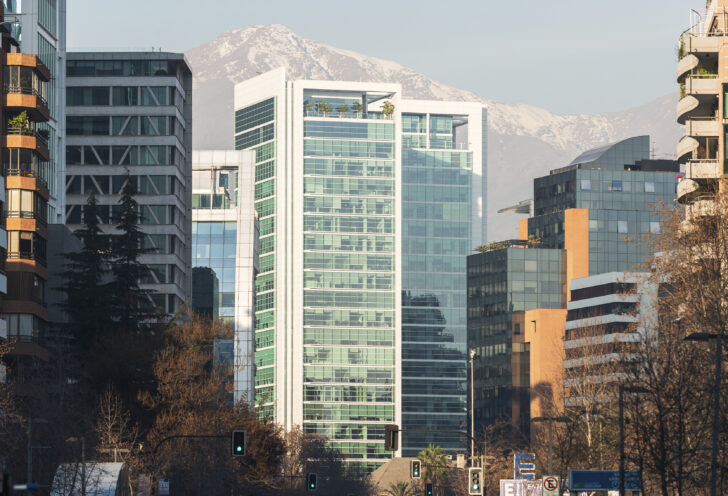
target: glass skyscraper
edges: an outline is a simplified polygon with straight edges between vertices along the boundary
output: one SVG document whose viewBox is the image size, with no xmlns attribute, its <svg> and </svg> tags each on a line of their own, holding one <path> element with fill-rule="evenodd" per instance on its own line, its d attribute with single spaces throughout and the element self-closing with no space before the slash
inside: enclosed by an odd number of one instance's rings
<svg viewBox="0 0 728 496">
<path fill-rule="evenodd" d="M 283 68 L 238 84 L 235 89 L 235 149 L 255 151 L 255 207 L 259 217 L 260 255 L 256 289 L 256 399 L 261 415 L 273 417 L 287 429 L 300 424 L 306 432 L 323 435 L 346 456 L 352 467 L 367 472 L 392 456 L 383 447 L 384 425 L 392 423 L 412 428 L 464 429 L 465 420 L 465 269 L 463 256 L 483 240 L 483 221 L 485 112 L 481 104 L 404 100 L 398 84 L 315 81 L 287 81 Z M 466 448 L 458 437 L 422 436 L 402 433 L 402 453 L 414 452 L 433 442 L 453 452 Z"/>
</svg>

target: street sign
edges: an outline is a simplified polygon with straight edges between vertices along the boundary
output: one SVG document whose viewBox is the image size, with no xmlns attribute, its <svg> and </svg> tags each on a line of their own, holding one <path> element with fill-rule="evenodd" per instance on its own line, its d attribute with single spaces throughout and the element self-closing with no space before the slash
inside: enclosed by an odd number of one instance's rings
<svg viewBox="0 0 728 496">
<path fill-rule="evenodd" d="M 169 496 L 170 494 L 170 485 L 169 480 L 165 479 L 162 479 L 158 481 L 158 496 Z"/>
<path fill-rule="evenodd" d="M 555 476 L 546 475 L 542 477 L 543 487 L 542 496 L 559 496 L 559 477 Z"/>
<path fill-rule="evenodd" d="M 571 491 L 619 491 L 619 471 L 615 470 L 569 470 L 568 486 Z M 628 470 L 624 472 L 625 487 L 625 491 L 641 491 L 642 484 L 640 475 L 638 471 Z"/>
<path fill-rule="evenodd" d="M 527 480 L 523 479 L 513 480 L 508 480 L 500 479 L 500 496 L 543 496 L 542 487 L 542 480 Z"/>
<path fill-rule="evenodd" d="M 514 456 L 514 479 L 526 479 L 531 480 L 535 479 L 535 464 L 531 462 L 535 460 L 535 453 L 516 453 Z"/>
</svg>

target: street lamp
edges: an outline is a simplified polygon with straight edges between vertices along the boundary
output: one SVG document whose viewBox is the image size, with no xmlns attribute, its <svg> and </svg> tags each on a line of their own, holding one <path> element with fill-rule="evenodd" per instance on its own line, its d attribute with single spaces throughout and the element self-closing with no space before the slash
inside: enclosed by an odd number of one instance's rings
<svg viewBox="0 0 728 496">
<path fill-rule="evenodd" d="M 474 384 L 475 380 L 474 375 L 474 360 L 478 357 L 477 353 L 474 348 L 469 351 L 469 358 L 471 378 L 470 391 L 470 397 L 471 435 L 471 467 L 474 462 L 475 458 L 474 446 L 475 446 L 474 440 L 475 436 L 474 427 Z"/>
<path fill-rule="evenodd" d="M 548 422 L 548 443 L 549 447 L 548 456 L 548 467 L 549 475 L 553 475 L 552 462 L 552 456 L 553 434 L 552 427 L 554 421 L 559 422 L 566 423 L 571 422 L 570 418 L 564 416 L 552 417 L 545 417 L 541 416 L 539 417 L 535 417 L 531 419 L 531 422 Z"/>
<path fill-rule="evenodd" d="M 649 391 L 643 387 L 637 386 L 627 386 L 619 385 L 619 447 L 620 451 L 619 468 L 619 496 L 625 496 L 625 454 L 624 446 L 625 442 L 624 435 L 624 420 L 623 397 L 623 392 L 642 393 L 646 393 Z"/>
<path fill-rule="evenodd" d="M 86 485 L 85 462 L 85 438 L 83 437 L 79 438 L 75 437 L 71 437 L 66 439 L 66 443 L 76 443 L 80 442 L 81 446 L 81 492 L 82 496 L 86 496 Z"/>
<path fill-rule="evenodd" d="M 715 374 L 712 437 L 711 464 L 710 495 L 717 496 L 717 467 L 718 445 L 719 417 L 720 391 L 722 360 L 722 336 L 720 333 L 716 334 L 701 332 L 695 332 L 683 338 L 687 341 L 708 341 L 712 339 L 716 339 L 715 358 Z"/>
</svg>

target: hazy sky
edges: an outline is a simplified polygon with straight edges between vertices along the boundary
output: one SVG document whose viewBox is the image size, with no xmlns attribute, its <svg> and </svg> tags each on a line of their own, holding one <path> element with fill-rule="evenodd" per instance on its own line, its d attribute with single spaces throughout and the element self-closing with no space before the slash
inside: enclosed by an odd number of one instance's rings
<svg viewBox="0 0 728 496">
<path fill-rule="evenodd" d="M 121 3 L 104 0 L 68 0 L 68 50 L 96 48 L 111 49 L 147 49 L 154 47 L 180 52 L 208 42 L 223 32 L 255 24 L 284 24 L 301 36 L 364 54 L 395 61 L 443 82 L 500 102 L 534 104 L 558 113 L 591 113 L 623 110 L 677 90 L 675 79 L 677 38 L 689 26 L 689 8 L 704 8 L 705 0 L 464 0 L 456 1 L 363 0 L 131 0 Z"/>
</svg>

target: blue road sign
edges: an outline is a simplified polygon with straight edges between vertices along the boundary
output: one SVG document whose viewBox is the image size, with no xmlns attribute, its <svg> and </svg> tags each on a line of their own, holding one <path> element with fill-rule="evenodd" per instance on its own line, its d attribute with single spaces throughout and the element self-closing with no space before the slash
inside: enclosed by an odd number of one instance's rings
<svg viewBox="0 0 728 496">
<path fill-rule="evenodd" d="M 531 480 L 535 479 L 535 464 L 531 462 L 535 461 L 535 453 L 516 453 L 514 456 L 514 479 L 524 479 Z"/>
<path fill-rule="evenodd" d="M 619 471 L 615 470 L 570 470 L 568 478 L 568 488 L 572 491 L 619 491 Z M 625 473 L 625 491 L 642 491 L 641 477 L 638 471 L 628 470 Z"/>
</svg>

